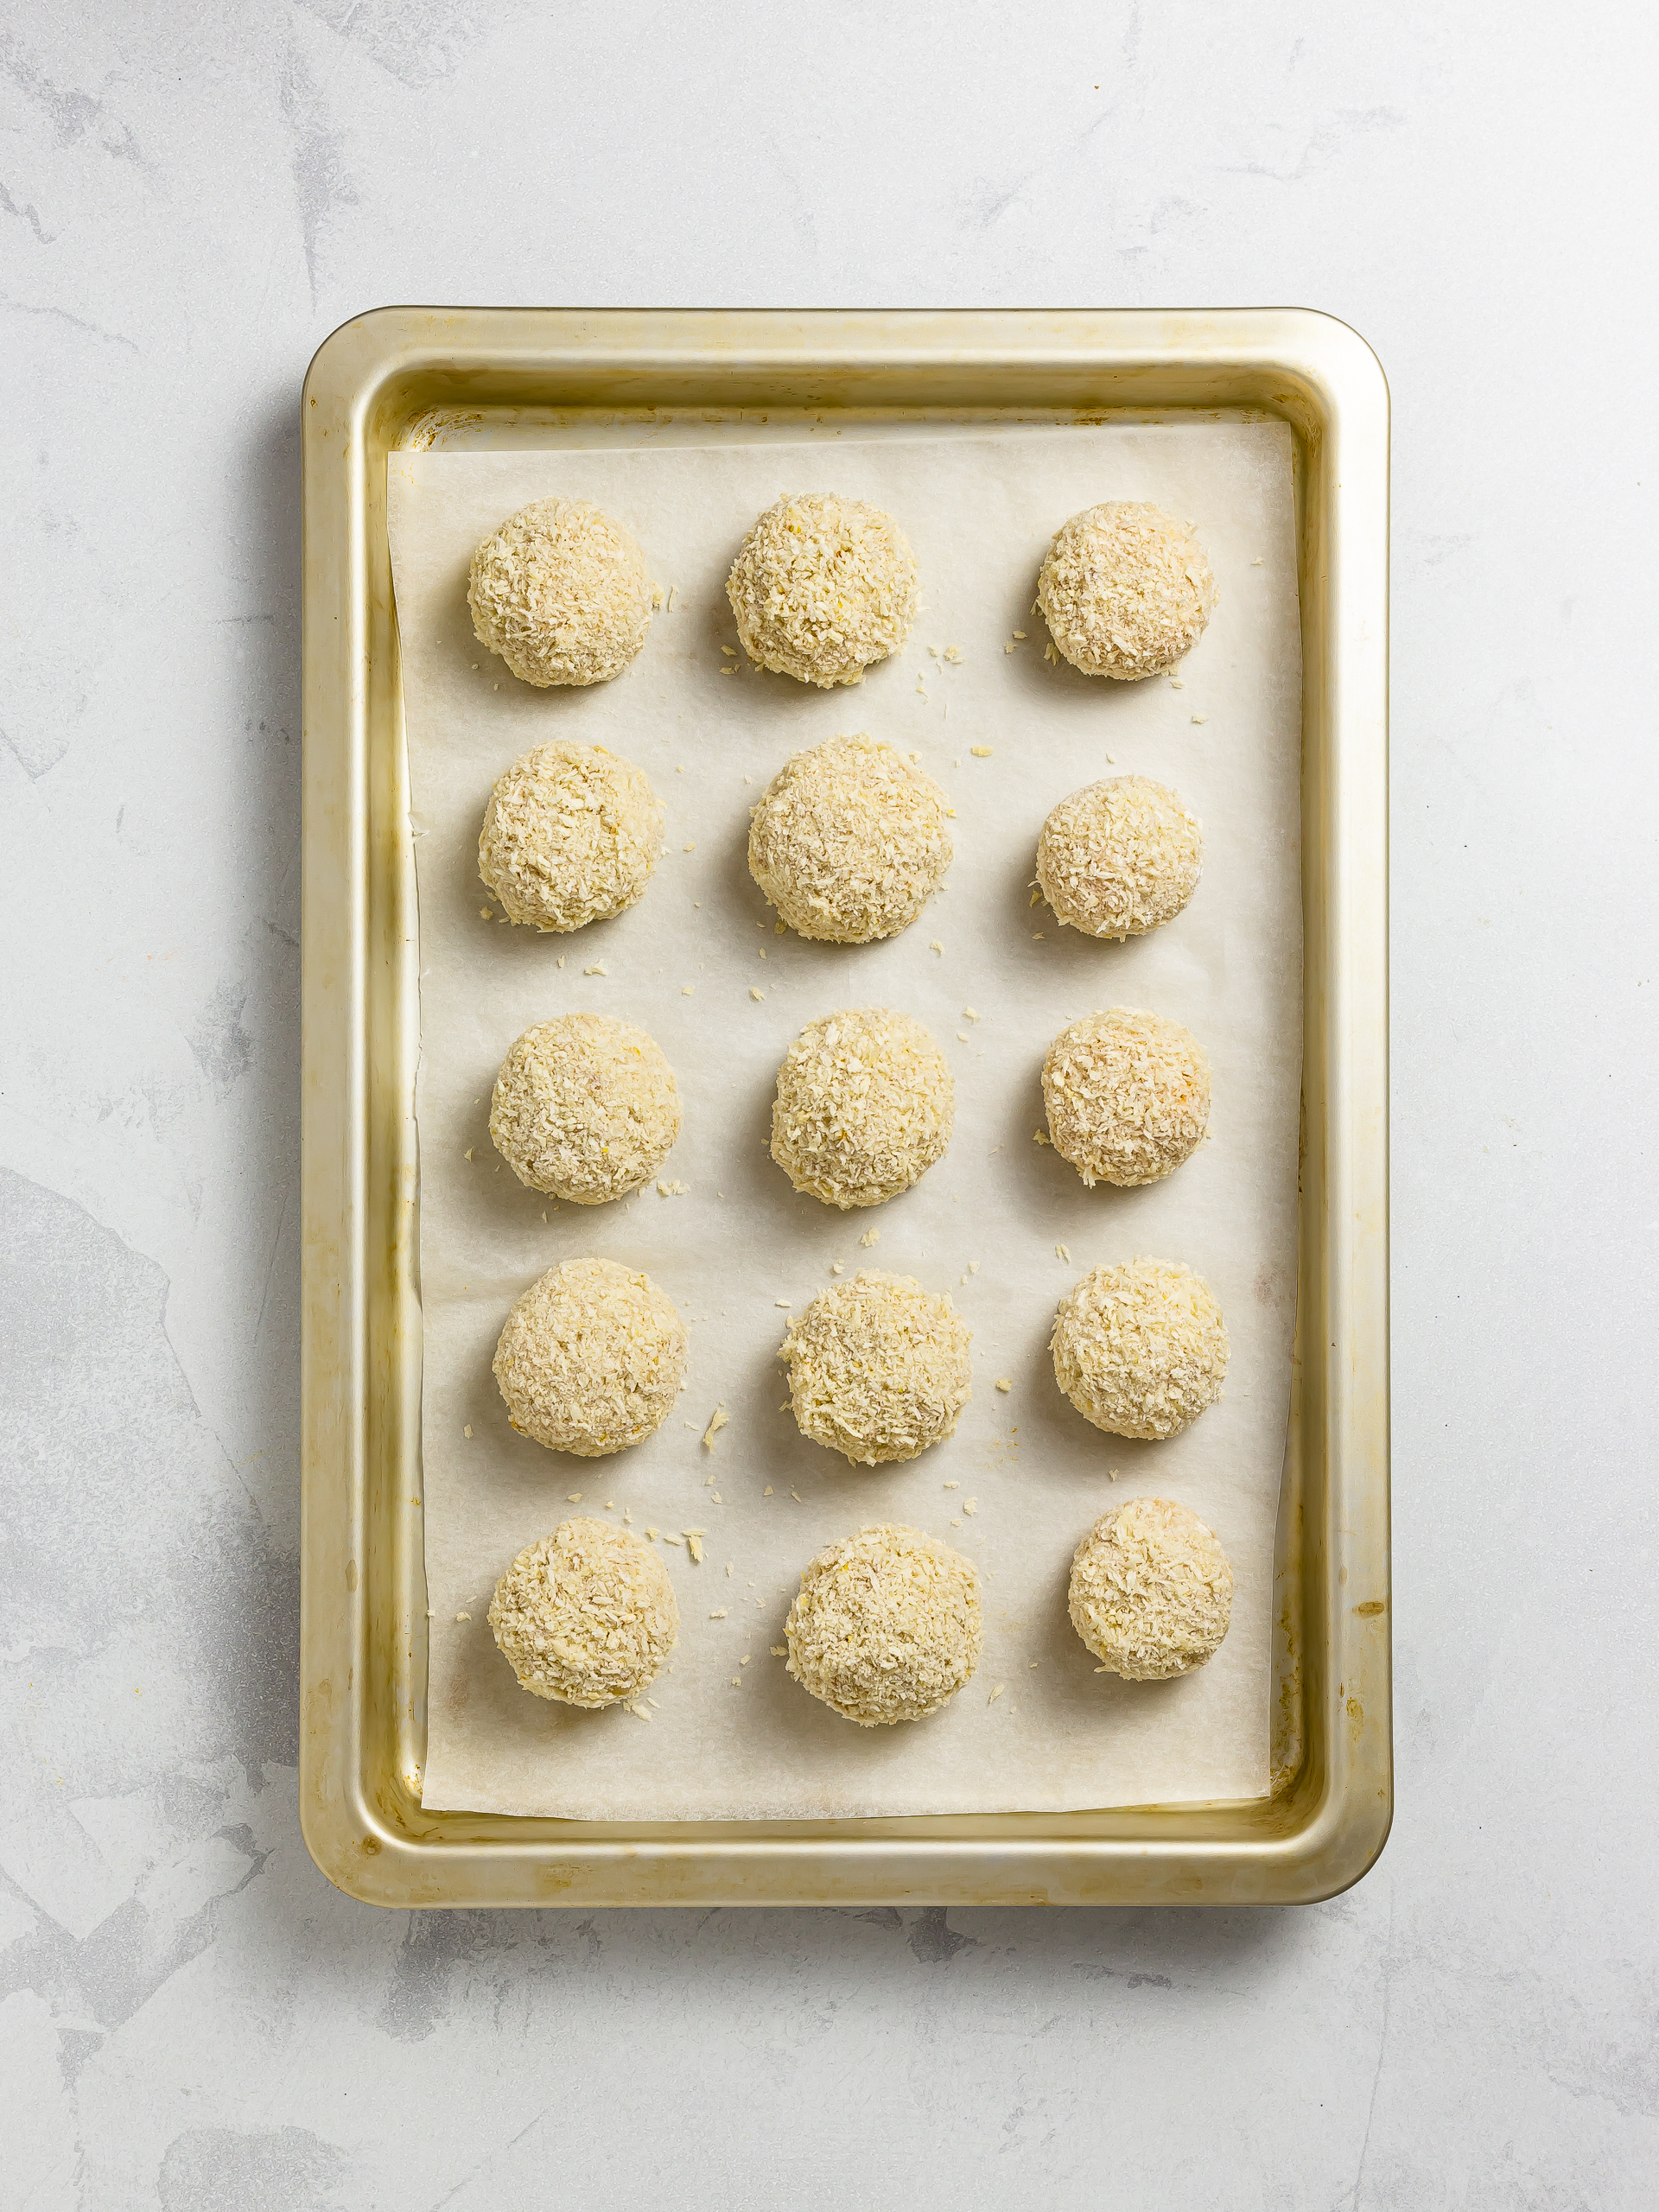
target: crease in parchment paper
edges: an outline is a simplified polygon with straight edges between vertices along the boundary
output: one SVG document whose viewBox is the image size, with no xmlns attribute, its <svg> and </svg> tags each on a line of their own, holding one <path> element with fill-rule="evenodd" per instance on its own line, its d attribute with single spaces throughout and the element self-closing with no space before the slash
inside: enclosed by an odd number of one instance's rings
<svg viewBox="0 0 1659 2212">
<path fill-rule="evenodd" d="M 1271 1584 L 1294 1319 L 1300 1033 L 1300 659 L 1289 431 L 1276 423 L 1178 422 L 930 438 L 393 455 L 389 502 L 418 879 L 422 1043 L 418 1090 L 425 1569 L 431 1614 L 426 1806 L 605 1820 L 867 1816 L 1249 1798 L 1268 1789 Z M 855 949 L 781 936 L 745 864 L 749 808 L 791 751 L 858 729 L 916 753 L 955 807 L 956 858 L 944 890 L 898 939 Z M 775 1656 L 798 1570 L 826 1541 L 880 1520 L 912 1524 L 958 1546 L 982 1571 L 986 1640 L 976 1676 L 944 1711 L 922 1723 L 865 1731 L 809 1698 Z M 552 1454 L 510 1429 L 489 1363 L 508 1305 L 547 1266 L 588 1252 L 644 1269 L 674 1299 L 690 1334 L 687 1389 L 656 1437 L 598 1462 Z M 950 1151 L 913 1191 L 884 1207 L 842 1215 L 792 1190 L 766 1150 L 776 1065 L 808 1020 L 860 1004 L 903 1007 L 925 1022 L 954 1065 L 957 1105 Z M 743 661 L 722 583 L 753 517 L 782 492 L 830 488 L 887 508 L 917 549 L 923 602 L 912 639 L 859 686 L 820 693 Z M 953 1439 L 902 1468 L 855 1469 L 798 1435 L 776 1347 L 836 1265 L 904 1273 L 950 1294 L 973 1329 L 973 1397 Z M 643 1023 L 677 1068 L 685 1129 L 658 1179 L 622 1204 L 581 1209 L 524 1189 L 490 1145 L 487 1105 L 500 1057 L 530 1024 L 580 1008 Z M 521 1692 L 486 1622 L 493 1580 L 518 1550 L 576 1510 L 656 1529 L 683 1612 L 679 1646 L 640 1718 L 567 1709 Z M 471 549 L 514 507 L 555 492 L 593 499 L 633 531 L 671 601 L 627 675 L 588 690 L 538 691 L 519 683 L 474 640 L 464 593 Z M 476 874 L 477 831 L 493 779 L 524 750 L 556 734 L 607 745 L 645 769 L 666 808 L 665 854 L 641 903 L 614 921 L 557 938 L 505 925 Z M 1217 613 L 1173 683 L 1090 680 L 1046 658 L 1034 576 L 1049 535 L 1068 514 L 1104 498 L 1152 499 L 1196 525 L 1220 583 Z M 1087 1268 L 1145 1254 L 1188 1262 L 1220 1297 L 1232 1343 L 1225 1397 L 1174 1440 L 1132 1443 L 1093 1430 L 1057 1391 L 1046 1346 L 1057 1300 Z M 1090 1189 L 1046 1145 L 1039 1071 L 1050 1039 L 1081 1013 L 1121 1004 L 1173 1016 L 1201 1039 L 1214 1070 L 1211 1137 L 1173 1177 L 1143 1190 Z M 1138 1493 L 1181 1500 L 1217 1531 L 1237 1578 L 1230 1635 L 1208 1667 L 1173 1682 L 1131 1684 L 1099 1672 L 1065 1617 L 1071 1553 L 1101 1511 Z M 1057 799 L 1096 778 L 1137 772 L 1173 786 L 1205 827 L 1203 880 L 1173 923 L 1123 945 L 1087 941 L 1031 900 L 1037 830 Z M 703 1563 L 665 1538 L 701 1529 Z"/>
</svg>

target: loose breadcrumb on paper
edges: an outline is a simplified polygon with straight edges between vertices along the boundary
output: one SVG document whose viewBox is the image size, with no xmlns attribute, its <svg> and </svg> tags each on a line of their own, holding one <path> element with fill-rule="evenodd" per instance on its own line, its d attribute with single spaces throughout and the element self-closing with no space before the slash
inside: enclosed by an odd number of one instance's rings
<svg viewBox="0 0 1659 2212">
<path fill-rule="evenodd" d="M 998 1378 L 995 1385 L 997 1391 L 1003 1394 L 1010 1393 L 1013 1388 L 1013 1378 L 1009 1377 Z"/>
<path fill-rule="evenodd" d="M 976 745 L 970 748 L 973 756 L 978 758 L 988 758 L 994 756 L 994 747 Z"/>
<path fill-rule="evenodd" d="M 946 1491 L 957 1491 L 960 1486 L 959 1480 L 947 1480 L 943 1483 L 942 1487 Z"/>
<path fill-rule="evenodd" d="M 712 1620 L 721 1620 L 728 1618 L 728 1609 L 722 1608 L 712 1611 L 708 1617 Z"/>
<path fill-rule="evenodd" d="M 463 1156 L 471 1162 L 474 1158 L 474 1147 L 467 1147 Z"/>
<path fill-rule="evenodd" d="M 695 995 L 695 986 L 687 985 L 682 987 L 681 995 L 688 997 Z"/>
<path fill-rule="evenodd" d="M 567 1503 L 578 1503 L 582 1502 L 582 1493 L 578 1492 L 567 1494 Z"/>
<path fill-rule="evenodd" d="M 1191 717 L 1192 724 L 1196 725 L 1206 724 L 1209 718 L 1207 715 L 1202 714 L 1195 714 Z"/>
<path fill-rule="evenodd" d="M 944 647 L 942 657 L 945 662 L 954 664 L 960 664 L 963 658 L 962 652 L 957 645 L 949 645 Z"/>
<path fill-rule="evenodd" d="M 1003 1694 L 1006 1685 L 999 1682 L 989 1692 L 988 1699 L 988 1705 L 994 1702 Z"/>
<path fill-rule="evenodd" d="M 1033 1133 L 1033 1141 L 1039 1147 L 1045 1147 L 1050 1145 L 1052 1141 L 1046 1132 L 1039 1130 Z"/>
<path fill-rule="evenodd" d="M 704 1556 L 703 1548 L 701 1540 L 697 1536 L 688 1535 L 685 1541 L 692 1563 L 702 1564 Z"/>
<path fill-rule="evenodd" d="M 682 1180 L 659 1180 L 656 1186 L 659 1195 L 665 1198 L 690 1194 L 689 1186 Z"/>
<path fill-rule="evenodd" d="M 1071 1256 L 1068 1247 L 1065 1243 L 1057 1242 L 1054 1247 L 1055 1255 L 1064 1262 L 1069 1262 Z"/>
<path fill-rule="evenodd" d="M 470 1622 L 472 1617 L 470 1613 L 463 1611 L 455 1613 L 454 1619 L 457 1624 Z"/>
<path fill-rule="evenodd" d="M 1024 642 L 1028 635 L 1026 632 L 1015 629 L 1012 633 L 1013 638 L 1018 641 Z"/>
<path fill-rule="evenodd" d="M 465 1438 L 468 1440 L 472 1439 L 474 1433 L 471 1424 L 464 1426 L 463 1433 Z"/>
<path fill-rule="evenodd" d="M 728 1417 L 725 1402 L 718 1403 L 702 1434 L 701 1441 L 705 1449 L 712 1449 L 714 1439 L 728 1423 Z"/>
<path fill-rule="evenodd" d="M 493 909 L 486 906 L 479 910 L 480 918 L 487 921 L 493 919 Z"/>
<path fill-rule="evenodd" d="M 752 1654 L 744 1654 L 740 1658 L 739 1666 L 747 1666 L 750 1662 Z"/>
<path fill-rule="evenodd" d="M 958 1041 L 969 1041 L 969 1032 L 959 1030 L 957 1033 Z"/>
<path fill-rule="evenodd" d="M 749 995 L 752 1001 L 758 1002 L 763 1001 L 766 995 L 760 988 L 752 986 L 749 991 Z"/>
<path fill-rule="evenodd" d="M 766 1485 L 763 1491 L 763 1496 L 768 1497 L 774 1495 L 773 1486 Z"/>
<path fill-rule="evenodd" d="M 769 1647 L 769 1655 L 777 1657 L 787 1657 L 788 1646 L 786 1645 Z"/>
<path fill-rule="evenodd" d="M 930 941 L 930 950 L 937 955 L 942 955 L 944 949 L 941 941 L 937 938 Z"/>
<path fill-rule="evenodd" d="M 880 1242 L 880 1233 L 879 1230 L 873 1228 L 862 1234 L 858 1241 L 861 1247 L 868 1248 L 873 1247 Z"/>
<path fill-rule="evenodd" d="M 607 976 L 608 971 L 605 963 L 594 963 L 585 968 L 583 972 L 585 976 Z"/>
<path fill-rule="evenodd" d="M 977 1500 L 974 1498 L 969 1498 L 963 1501 L 963 1509 L 964 1515 L 970 1516 L 976 1514 L 977 1510 Z"/>
</svg>

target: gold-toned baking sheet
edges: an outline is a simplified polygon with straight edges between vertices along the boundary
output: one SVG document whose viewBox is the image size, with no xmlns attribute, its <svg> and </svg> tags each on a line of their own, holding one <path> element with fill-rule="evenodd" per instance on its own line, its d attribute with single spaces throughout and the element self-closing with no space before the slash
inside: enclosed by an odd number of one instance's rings
<svg viewBox="0 0 1659 2212">
<path fill-rule="evenodd" d="M 430 1665 L 424 1805 L 601 1820 L 853 1817 L 1243 1798 L 1268 1791 L 1272 1572 L 1295 1310 L 1297 1119 L 1300 1076 L 1300 655 L 1290 430 L 1270 421 L 1005 429 L 988 435 L 539 454 L 427 452 L 392 457 L 388 487 L 419 897 L 423 1462 Z M 748 809 L 790 751 L 860 728 L 913 753 L 952 801 L 957 856 L 944 890 L 901 937 L 858 949 L 781 936 L 744 862 Z M 781 1668 L 782 1618 L 801 1565 L 826 1541 L 885 1519 L 925 1529 L 966 1551 L 984 1574 L 986 1649 L 975 1681 L 925 1724 L 868 1732 L 810 1701 Z M 690 1384 L 680 1411 L 648 1442 L 602 1463 L 550 1453 L 511 1430 L 488 1363 L 507 1305 L 543 1267 L 591 1252 L 644 1269 L 673 1297 L 690 1328 Z M 849 1216 L 793 1192 L 765 1150 L 773 1072 L 802 1023 L 845 1005 L 901 1007 L 925 1020 L 955 1065 L 958 1117 L 950 1154 L 913 1192 Z M 827 486 L 900 518 L 924 575 L 924 607 L 907 647 L 856 687 L 825 693 L 753 668 L 738 650 L 722 579 L 745 527 L 783 489 Z M 975 1331 L 975 1397 L 954 1438 L 905 1468 L 855 1469 L 798 1436 L 775 1356 L 783 1328 L 839 1267 L 883 1267 L 950 1292 Z M 575 1008 L 640 1020 L 669 1052 L 685 1097 L 687 1128 L 657 1187 L 603 1209 L 563 1206 L 519 1186 L 487 1137 L 489 1087 L 505 1048 L 530 1023 Z M 640 1719 L 550 1706 L 518 1690 L 485 1620 L 493 1580 L 518 1548 L 576 1510 L 658 1530 L 683 1609 L 681 1643 Z M 667 807 L 667 854 L 643 901 L 615 922 L 554 938 L 505 925 L 476 875 L 477 829 L 493 779 L 525 747 L 557 734 L 606 745 L 643 766 Z M 475 639 L 464 593 L 471 550 L 513 507 L 556 493 L 594 499 L 637 534 L 669 599 L 636 665 L 615 683 L 571 692 L 522 686 Z M 1045 1346 L 1058 1295 L 1088 1266 L 1147 1254 L 1192 1264 L 1222 1299 L 1233 1346 L 1224 1400 L 1179 1438 L 1153 1444 L 1102 1436 L 1059 1396 Z M 1064 516 L 1104 497 L 1149 499 L 1194 523 L 1221 587 L 1209 630 L 1174 676 L 1130 686 L 1084 678 L 1052 656 L 1031 602 L 1040 553 Z M 1114 1004 L 1153 1009 L 1188 1024 L 1212 1060 L 1212 1138 L 1177 1175 L 1141 1191 L 1091 1190 L 1036 1136 L 1044 1048 L 1068 1020 Z M 1069 1626 L 1064 1587 L 1072 1548 L 1100 1510 L 1137 1493 L 1179 1497 L 1219 1532 L 1236 1570 L 1232 1629 L 1215 1661 L 1182 1681 L 1133 1685 L 1103 1674 Z M 1111 773 L 1147 773 L 1179 791 L 1206 831 L 1201 887 L 1174 924 L 1120 946 L 1064 931 L 1029 890 L 1041 817 L 1068 790 Z M 698 1441 L 716 1403 L 730 1415 L 712 1451 Z M 676 1536 L 703 1529 L 702 1567 Z"/>
<path fill-rule="evenodd" d="M 1291 1904 L 1328 1897 L 1363 1875 L 1383 1845 L 1390 1818 L 1386 918 L 1389 394 L 1375 355 L 1340 321 L 1302 309 L 944 311 L 618 310 L 383 308 L 342 326 L 318 352 L 302 395 L 304 598 L 302 1827 L 317 1865 L 346 1893 L 387 1907 L 657 1904 Z M 385 511 L 388 457 L 403 449 L 570 450 L 615 440 L 747 443 L 849 428 L 969 434 L 1014 422 L 1140 422 L 1262 416 L 1287 423 L 1295 441 L 1297 556 L 1301 602 L 1304 1042 L 1297 1346 L 1274 1595 L 1273 1787 L 1267 1799 L 858 1821 L 597 1822 L 424 1809 L 419 1799 L 427 1736 L 415 1091 L 419 1004 L 402 687 Z"/>
</svg>

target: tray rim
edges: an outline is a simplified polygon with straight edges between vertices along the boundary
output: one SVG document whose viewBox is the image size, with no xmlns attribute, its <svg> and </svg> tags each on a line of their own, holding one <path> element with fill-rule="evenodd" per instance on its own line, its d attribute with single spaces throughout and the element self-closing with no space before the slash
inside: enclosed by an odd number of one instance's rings
<svg viewBox="0 0 1659 2212">
<path fill-rule="evenodd" d="M 1361 1878 L 1383 1847 L 1392 1812 L 1389 1556 L 1387 1100 L 1387 620 L 1389 395 L 1376 356 L 1345 323 L 1306 308 L 1077 310 L 702 310 L 391 307 L 353 317 L 318 349 L 302 391 L 304 734 L 302 1065 L 301 1813 L 307 1846 L 326 1877 L 353 1897 L 388 1906 L 664 1904 L 1295 1903 L 1331 1896 Z M 409 1774 L 383 1756 L 416 1704 L 418 1567 L 377 1455 L 398 1420 L 397 1373 L 408 1380 L 414 1187 L 377 1187 L 375 1009 L 412 944 L 408 914 L 371 895 L 375 700 L 395 696 L 396 640 L 384 545 L 384 456 L 442 391 L 456 408 L 556 391 L 564 407 L 709 405 L 1004 406 L 1036 387 L 1078 415 L 1248 406 L 1290 420 L 1303 452 L 1304 810 L 1310 1002 L 1319 974 L 1321 1020 L 1308 1031 L 1306 1163 L 1318 1198 L 1304 1208 L 1300 1399 L 1292 1442 L 1309 1485 L 1296 1525 L 1301 1761 L 1280 1796 L 1244 1804 L 852 1822 L 594 1824 L 420 1813 Z M 388 1565 L 383 1521 L 404 1540 Z"/>
</svg>

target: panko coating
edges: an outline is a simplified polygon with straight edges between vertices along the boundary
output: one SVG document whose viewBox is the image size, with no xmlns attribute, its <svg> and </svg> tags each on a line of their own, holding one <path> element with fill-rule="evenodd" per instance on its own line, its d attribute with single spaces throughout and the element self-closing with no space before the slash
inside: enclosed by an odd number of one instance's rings
<svg viewBox="0 0 1659 2212">
<path fill-rule="evenodd" d="M 1143 1440 L 1164 1440 L 1179 1433 L 1220 1396 L 1229 1357 L 1229 1341 L 1220 1306 L 1203 1279 L 1184 1266 L 1143 1257 L 1120 1266 L 1100 1267 L 1085 1274 L 1061 1302 L 1050 1344 L 1058 1384 L 1081 1414 L 1108 1433 Z"/>
<path fill-rule="evenodd" d="M 1067 1609 L 1077 1635 L 1106 1670 L 1132 1681 L 1166 1679 L 1191 1671 L 1211 1660 L 1229 1630 L 1234 1581 L 1230 1563 L 1211 1529 L 1180 1503 L 1144 1497 L 1133 1499 L 1102 1516 L 1077 1547 L 1070 1577 Z"/>
<path fill-rule="evenodd" d="M 613 678 L 630 664 L 645 642 L 652 613 L 652 588 L 640 549 L 628 532 L 590 501 L 554 497 L 531 503 L 515 512 L 477 547 L 471 562 L 467 596 L 478 641 L 504 659 L 514 677 L 537 687 L 588 685 Z"/>
<path fill-rule="evenodd" d="M 1211 1072 L 1205 1050 L 1184 1026 L 1154 1014 L 1119 1007 L 1085 1015 L 1067 1027 L 1052 1043 L 1043 1065 L 1042 1083 L 1049 1132 L 1055 1149 L 1077 1170 L 1086 1187 L 1101 1180 L 1123 1188 L 1159 1181 L 1184 1162 L 1205 1138 L 1211 1103 Z"/>
<path fill-rule="evenodd" d="M 655 1679 L 677 1643 L 680 1618 L 666 1567 L 651 1546 L 628 1529 L 582 1516 L 571 1519 L 518 1554 L 496 1584 L 487 1618 L 496 1641 L 523 1688 L 538 1697 L 594 1710 L 636 1698 Z"/>
<path fill-rule="evenodd" d="M 1170 920 L 1185 907 L 1198 881 L 1203 849 L 1201 828 L 1173 791 L 1146 778 L 1126 776 L 1104 779 L 1071 793 L 1050 811 L 1039 836 L 1036 863 L 1038 886 L 1059 921 L 1089 936 L 1119 940 L 1146 932 Z"/>
<path fill-rule="evenodd" d="M 823 688 L 861 681 L 867 667 L 893 654 L 909 634 L 917 607 L 918 572 L 915 556 L 902 531 L 885 512 L 865 503 L 823 493 L 781 498 L 757 518 L 732 565 L 727 588 L 741 642 L 749 657 L 763 667 Z"/>
<path fill-rule="evenodd" d="M 662 1425 L 683 1384 L 687 1350 L 686 1332 L 670 1299 L 645 1276 L 609 1260 L 587 1257 L 560 1262 L 543 1274 L 517 1300 L 502 1330 L 493 1367 L 513 1427 L 548 1447 L 587 1458 L 602 1457 L 640 1442 Z"/>
<path fill-rule="evenodd" d="M 634 1024 L 608 1016 L 577 1012 L 537 1025 L 518 1038 L 501 1065 L 491 1102 L 491 1139 L 523 1185 L 582 1205 L 603 1205 L 638 1188 L 656 1172 L 681 1133 L 682 1106 L 673 1070 L 653 1039 Z"/>
<path fill-rule="evenodd" d="M 916 1719 L 937 1712 L 970 1679 L 980 1657 L 982 1638 L 981 1596 L 977 1572 L 968 1559 L 923 1532 L 890 1523 L 870 1527 L 821 1551 L 806 1567 L 786 1619 L 787 1670 L 810 1694 L 863 1727 Z"/>
<path fill-rule="evenodd" d="M 556 739 L 527 752 L 496 780 L 479 839 L 479 874 L 512 922 L 551 932 L 567 932 L 618 914 L 638 902 L 658 862 L 663 842 L 664 810 L 643 772 L 605 748 Z"/>
<path fill-rule="evenodd" d="M 787 1364 L 792 1408 L 803 1434 L 857 1464 L 871 1465 L 909 1460 L 951 1433 L 971 1394 L 970 1331 L 947 1295 L 928 1293 L 912 1278 L 862 1269 L 854 1277 L 823 1290 L 790 1325 L 779 1354 Z"/>
<path fill-rule="evenodd" d="M 1105 502 L 1071 516 L 1055 534 L 1039 571 L 1038 601 L 1056 645 L 1069 663 L 1084 673 L 1128 682 L 1166 671 L 1188 652 L 1203 632 L 1217 601 L 1217 583 L 1202 546 L 1188 526 L 1154 505 L 1142 502 Z"/>
<path fill-rule="evenodd" d="M 804 938 L 861 944 L 895 935 L 912 922 L 943 880 L 954 855 L 945 796 L 930 777 L 889 745 L 860 733 L 836 737 L 792 757 L 772 780 L 752 814 L 748 853 L 752 877 L 784 921 Z"/>
<path fill-rule="evenodd" d="M 778 1074 L 772 1122 L 771 1155 L 798 1190 L 844 1210 L 882 1204 L 912 1185 L 943 1156 L 950 1142 L 954 1119 L 954 1077 L 944 1053 L 925 1026 L 908 1014 L 881 1008 L 843 1009 L 808 1025 L 790 1047 Z"/>
</svg>

